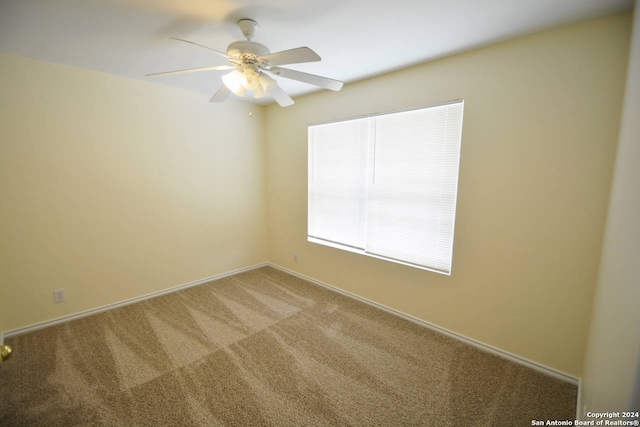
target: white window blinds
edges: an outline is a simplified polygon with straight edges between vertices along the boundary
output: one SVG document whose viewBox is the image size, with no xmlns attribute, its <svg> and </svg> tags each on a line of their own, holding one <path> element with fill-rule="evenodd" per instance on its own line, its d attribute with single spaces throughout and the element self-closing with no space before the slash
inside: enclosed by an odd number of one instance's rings
<svg viewBox="0 0 640 427">
<path fill-rule="evenodd" d="M 458 174 L 463 112 L 463 100 L 448 104 L 409 111 L 326 124 L 309 126 L 309 182 L 308 241 L 327 245 L 449 274 L 451 270 Z"/>
</svg>

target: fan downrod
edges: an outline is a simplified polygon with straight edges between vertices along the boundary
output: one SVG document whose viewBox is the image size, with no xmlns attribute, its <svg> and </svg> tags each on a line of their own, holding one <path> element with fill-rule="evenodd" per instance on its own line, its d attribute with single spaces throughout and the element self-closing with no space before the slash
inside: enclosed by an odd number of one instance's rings
<svg viewBox="0 0 640 427">
<path fill-rule="evenodd" d="M 256 31 L 259 26 L 258 22 L 251 19 L 241 19 L 237 23 L 241 31 L 248 41 L 251 41 L 254 36 Z"/>
</svg>

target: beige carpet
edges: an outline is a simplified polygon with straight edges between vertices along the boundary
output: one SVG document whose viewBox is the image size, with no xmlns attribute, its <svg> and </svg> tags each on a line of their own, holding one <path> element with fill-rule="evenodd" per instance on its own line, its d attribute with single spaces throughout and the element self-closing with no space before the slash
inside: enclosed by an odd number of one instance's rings
<svg viewBox="0 0 640 427">
<path fill-rule="evenodd" d="M 244 426 L 530 426 L 532 420 L 562 420 L 575 418 L 576 387 L 481 351 L 377 309 L 269 267 L 264 267 L 128 306 L 7 339 L 15 349 L 12 358 L 0 365 L 0 426 L 216 426 L 221 425 Z"/>
</svg>

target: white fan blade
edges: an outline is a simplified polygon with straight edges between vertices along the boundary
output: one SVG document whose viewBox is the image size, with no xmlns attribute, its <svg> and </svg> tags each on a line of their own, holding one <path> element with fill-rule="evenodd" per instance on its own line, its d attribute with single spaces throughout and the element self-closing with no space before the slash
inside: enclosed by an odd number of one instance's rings
<svg viewBox="0 0 640 427">
<path fill-rule="evenodd" d="M 268 86 L 268 92 L 276 101 L 280 106 L 285 107 L 295 104 L 294 103 L 293 99 L 279 86 L 275 83 Z"/>
<path fill-rule="evenodd" d="M 147 77 L 163 75 L 167 75 L 187 73 L 204 71 L 221 70 L 228 70 L 236 68 L 229 65 L 222 65 L 220 66 L 215 66 L 203 67 L 187 69 L 155 73 L 144 75 Z"/>
<path fill-rule="evenodd" d="M 190 41 L 173 37 L 170 39 L 187 43 L 206 49 L 215 53 L 227 59 L 231 58 L 225 53 L 216 50 L 206 46 Z"/>
<path fill-rule="evenodd" d="M 224 101 L 226 98 L 231 92 L 229 88 L 225 85 L 223 84 L 220 88 L 211 98 L 209 102 L 215 103 Z"/>
<path fill-rule="evenodd" d="M 307 83 L 335 91 L 339 91 L 343 86 L 343 82 L 337 80 L 293 70 L 284 68 L 276 67 L 269 70 L 272 73 L 287 78 Z"/>
<path fill-rule="evenodd" d="M 312 62 L 316 62 L 321 60 L 320 56 L 315 53 L 314 51 L 307 47 L 300 47 L 298 48 L 277 52 L 262 56 L 260 58 L 265 60 L 274 65 L 280 65 L 301 63 Z"/>
</svg>

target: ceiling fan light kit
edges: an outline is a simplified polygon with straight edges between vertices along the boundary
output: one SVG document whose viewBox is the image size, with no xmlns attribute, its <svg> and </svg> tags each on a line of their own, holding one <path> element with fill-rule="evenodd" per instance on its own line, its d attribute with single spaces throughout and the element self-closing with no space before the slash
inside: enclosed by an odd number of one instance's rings
<svg viewBox="0 0 640 427">
<path fill-rule="evenodd" d="M 341 81 L 280 67 L 282 65 L 320 61 L 321 57 L 308 47 L 301 47 L 279 52 L 271 53 L 267 47 L 252 40 L 259 25 L 256 21 L 249 19 L 242 19 L 237 23 L 247 41 L 238 41 L 232 42 L 224 53 L 188 40 L 173 38 L 175 40 L 191 44 L 208 50 L 227 59 L 231 65 L 211 66 L 149 74 L 147 76 L 155 76 L 207 71 L 234 70 L 221 77 L 223 84 L 217 92 L 211 97 L 210 102 L 222 102 L 231 93 L 241 97 L 261 98 L 268 94 L 280 105 L 284 107 L 294 103 L 290 96 L 285 92 L 269 74 L 310 84 L 335 91 L 339 91 L 343 85 Z"/>
</svg>

